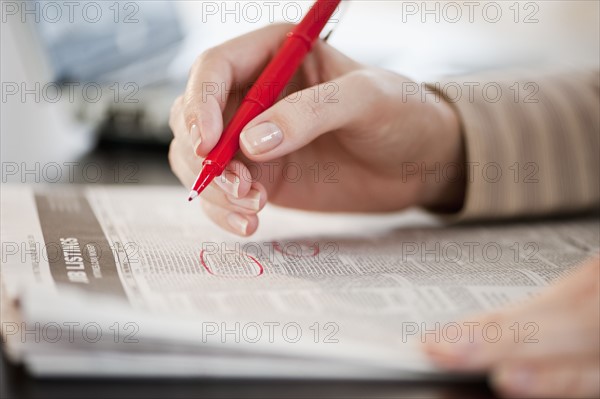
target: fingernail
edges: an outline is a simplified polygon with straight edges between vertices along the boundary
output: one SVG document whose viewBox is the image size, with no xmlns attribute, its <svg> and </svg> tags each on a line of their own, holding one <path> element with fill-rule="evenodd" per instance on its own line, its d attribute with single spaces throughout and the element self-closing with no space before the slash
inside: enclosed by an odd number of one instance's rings
<svg viewBox="0 0 600 399">
<path fill-rule="evenodd" d="M 255 189 L 251 189 L 247 196 L 243 198 L 232 198 L 228 196 L 228 200 L 233 204 L 252 211 L 258 211 L 260 207 L 260 191 Z"/>
<path fill-rule="evenodd" d="M 197 153 L 198 149 L 202 142 L 202 139 L 199 127 L 195 124 L 192 124 L 190 131 L 191 138 L 193 145 L 194 152 Z"/>
<path fill-rule="evenodd" d="M 227 217 L 229 225 L 236 231 L 241 235 L 245 235 L 247 230 L 248 222 L 248 220 L 242 216 L 236 213 L 230 213 Z"/>
<path fill-rule="evenodd" d="M 494 374 L 492 384 L 502 390 L 514 393 L 525 393 L 532 385 L 534 378 L 532 371 L 526 367 L 521 367 L 513 366 L 511 367 L 504 367 Z"/>
<path fill-rule="evenodd" d="M 276 148 L 283 140 L 283 135 L 280 129 L 275 124 L 268 122 L 266 122 L 246 130 L 240 136 L 243 144 L 250 153 L 254 155 L 263 154 Z"/>
<path fill-rule="evenodd" d="M 239 177 L 235 174 L 226 170 L 222 175 L 218 177 L 214 180 L 217 185 L 224 191 L 228 194 L 236 198 L 239 196 L 239 191 L 240 181 Z"/>
</svg>

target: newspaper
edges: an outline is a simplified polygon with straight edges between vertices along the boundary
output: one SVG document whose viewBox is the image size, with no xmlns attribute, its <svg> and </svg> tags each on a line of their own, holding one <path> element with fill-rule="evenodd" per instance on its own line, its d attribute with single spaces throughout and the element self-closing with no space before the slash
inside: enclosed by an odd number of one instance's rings
<svg viewBox="0 0 600 399">
<path fill-rule="evenodd" d="M 428 334 L 436 339 L 456 340 L 456 324 L 470 315 L 497 309 L 530 297 L 598 251 L 600 239 L 598 216 L 540 222 L 445 227 L 432 215 L 416 210 L 390 215 L 337 215 L 310 213 L 267 207 L 261 214 L 261 226 L 255 236 L 242 240 L 215 227 L 202 213 L 198 203 L 187 203 L 184 190 L 173 187 L 56 186 L 3 186 L 1 195 L 2 231 L 2 334 L 4 349 L 12 361 L 23 363 L 33 374 L 47 376 L 190 376 L 315 378 L 415 379 L 444 377 L 422 356 L 419 345 Z"/>
</svg>

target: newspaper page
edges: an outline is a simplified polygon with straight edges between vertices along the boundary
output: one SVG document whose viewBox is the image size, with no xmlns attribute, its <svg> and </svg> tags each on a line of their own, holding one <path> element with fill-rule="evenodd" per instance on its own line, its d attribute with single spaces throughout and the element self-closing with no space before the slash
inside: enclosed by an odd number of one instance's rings
<svg viewBox="0 0 600 399">
<path fill-rule="evenodd" d="M 442 339 L 451 339 L 451 324 L 469 315 L 496 309 L 532 296 L 599 250 L 599 221 L 597 216 L 532 223 L 443 227 L 433 216 L 417 211 L 382 216 L 314 214 L 270 207 L 261 212 L 261 227 L 256 235 L 244 240 L 219 230 L 203 215 L 198 203 L 187 204 L 183 190 L 172 187 L 48 187 L 4 186 L 2 192 L 2 338 L 12 359 L 25 363 L 33 373 L 45 375 L 139 375 L 360 378 L 428 378 L 436 373 L 417 348 L 424 334 L 437 334 Z"/>
</svg>

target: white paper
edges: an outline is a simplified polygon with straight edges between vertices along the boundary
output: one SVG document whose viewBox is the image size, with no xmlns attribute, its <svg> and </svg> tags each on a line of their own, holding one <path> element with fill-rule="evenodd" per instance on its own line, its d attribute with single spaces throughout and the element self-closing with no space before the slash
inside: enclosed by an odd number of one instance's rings
<svg viewBox="0 0 600 399">
<path fill-rule="evenodd" d="M 418 345 L 427 331 L 434 331 L 444 340 L 445 327 L 469 315 L 492 310 L 532 296 L 599 250 L 598 218 L 516 224 L 444 227 L 432 216 L 416 210 L 394 215 L 328 215 L 269 208 L 260 213 L 261 225 L 256 236 L 241 240 L 213 226 L 202 213 L 198 202 L 187 203 L 185 190 L 169 187 L 133 187 L 37 188 L 4 186 L 2 192 L 2 241 L 3 333 L 11 359 L 24 362 L 34 373 L 45 375 L 105 375 L 270 377 L 399 378 L 429 378 L 437 372 L 419 352 Z"/>
</svg>

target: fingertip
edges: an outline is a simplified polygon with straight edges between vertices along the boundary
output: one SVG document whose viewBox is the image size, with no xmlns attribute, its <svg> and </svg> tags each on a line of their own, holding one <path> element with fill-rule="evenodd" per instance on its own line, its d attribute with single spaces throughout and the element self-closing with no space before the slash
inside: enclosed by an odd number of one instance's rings
<svg viewBox="0 0 600 399">
<path fill-rule="evenodd" d="M 214 147 L 220 138 L 222 122 L 219 121 L 212 117 L 205 117 L 200 120 L 195 120 L 190 127 L 190 134 L 193 147 L 193 151 L 196 156 L 199 157 L 205 158 Z"/>
<path fill-rule="evenodd" d="M 206 214 L 212 221 L 225 230 L 238 236 L 245 237 L 252 235 L 257 230 L 258 224 L 258 217 L 254 214 L 244 214 L 227 209 L 219 205 L 218 205 L 205 201 L 201 204 L 203 209 Z"/>
<path fill-rule="evenodd" d="M 201 104 L 196 104 L 196 101 L 192 101 L 186 102 L 184 112 L 186 124 L 192 146 L 193 153 L 199 157 L 205 157 L 211 151 L 218 141 L 222 132 L 223 124 L 222 116 L 219 106 L 210 98 Z"/>
<path fill-rule="evenodd" d="M 247 217 L 239 213 L 231 212 L 226 216 L 226 220 L 230 229 L 235 233 L 244 237 L 247 233 L 249 221 Z"/>
<path fill-rule="evenodd" d="M 236 173 L 239 183 L 238 192 L 236 198 L 243 198 L 247 196 L 250 192 L 253 184 L 250 176 L 246 174 L 238 174 Z"/>
<path fill-rule="evenodd" d="M 444 345 L 438 344 L 427 343 L 422 345 L 422 349 L 425 354 L 433 364 L 440 368 L 447 370 L 458 370 L 462 368 L 462 363 L 460 358 L 456 357 L 453 353 L 446 350 L 443 346 Z"/>
<path fill-rule="evenodd" d="M 237 193 L 236 198 L 242 198 L 248 195 L 250 191 L 253 184 L 253 178 L 248 167 L 241 161 L 237 159 L 233 159 L 226 168 L 227 172 L 231 173 L 236 176 L 236 178 L 239 183 L 239 185 Z"/>
<path fill-rule="evenodd" d="M 235 198 L 239 197 L 240 186 L 241 180 L 236 174 L 226 170 L 219 176 L 214 179 L 214 184 L 227 195 Z"/>
<path fill-rule="evenodd" d="M 258 217 L 255 215 L 246 215 L 236 212 L 232 212 L 227 215 L 226 219 L 228 224 L 229 230 L 235 234 L 243 237 L 247 237 L 253 234 L 257 230 L 258 224 Z"/>
<path fill-rule="evenodd" d="M 259 211 L 263 209 L 268 201 L 268 193 L 265 187 L 262 183 L 256 182 L 252 184 L 252 188 L 258 191 L 259 191 L 260 195 L 259 206 Z"/>
<path fill-rule="evenodd" d="M 249 217 L 249 222 L 248 227 L 246 232 L 246 236 L 250 236 L 254 234 L 257 230 L 259 225 L 259 221 L 258 216 L 254 215 L 254 216 Z"/>
<path fill-rule="evenodd" d="M 509 378 L 507 371 L 505 366 L 500 366 L 492 371 L 488 378 L 489 385 L 498 393 L 503 397 L 507 397 L 509 392 L 508 386 L 510 382 L 506 379 Z"/>
<path fill-rule="evenodd" d="M 240 149 L 246 158 L 251 161 L 256 162 L 264 161 L 262 155 L 254 153 L 252 149 L 248 139 L 246 136 L 246 132 L 245 130 L 240 134 L 239 143 Z"/>
<path fill-rule="evenodd" d="M 489 377 L 490 385 L 503 397 L 522 397 L 527 396 L 528 390 L 531 386 L 533 382 L 533 377 L 532 370 L 528 367 L 520 365 L 505 364 L 507 365 L 501 365 L 494 369 Z"/>
<path fill-rule="evenodd" d="M 264 161 L 274 156 L 275 150 L 283 143 L 284 139 L 283 131 L 277 124 L 267 121 L 245 128 L 240 135 L 240 147 L 245 155 L 250 159 L 254 161 Z M 277 155 L 281 156 L 281 151 L 277 151 Z"/>
<path fill-rule="evenodd" d="M 200 156 L 202 140 L 202 137 L 200 129 L 197 122 L 193 122 L 191 126 L 189 131 L 193 148 L 195 155 Z"/>
<path fill-rule="evenodd" d="M 247 214 L 253 215 L 259 212 L 265 205 L 267 201 L 266 196 L 266 190 L 261 192 L 260 190 L 253 186 L 250 190 L 246 196 L 239 198 L 235 198 L 229 195 L 226 196 L 229 203 L 235 207 L 234 209 L 238 209 L 244 213 Z"/>
</svg>

